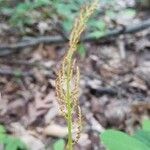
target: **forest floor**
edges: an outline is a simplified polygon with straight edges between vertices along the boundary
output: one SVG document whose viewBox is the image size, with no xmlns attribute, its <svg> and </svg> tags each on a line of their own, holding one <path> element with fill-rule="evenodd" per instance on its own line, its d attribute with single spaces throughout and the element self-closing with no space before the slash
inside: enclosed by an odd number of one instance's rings
<svg viewBox="0 0 150 150">
<path fill-rule="evenodd" d="M 76 54 L 76 59 L 81 71 L 80 90 L 80 97 L 79 99 L 84 119 L 83 130 L 79 141 L 74 150 L 103 150 L 104 148 L 100 141 L 99 136 L 100 133 L 109 128 L 115 128 L 132 134 L 137 128 L 140 128 L 140 124 L 143 119 L 150 117 L 150 34 L 150 28 L 145 28 L 147 29 L 131 34 L 121 34 L 118 36 L 114 36 L 94 41 L 83 42 L 86 52 L 84 56 L 79 55 L 79 53 Z M 59 113 L 58 106 L 55 94 L 55 79 L 58 68 L 67 48 L 67 42 L 61 42 L 50 44 L 41 43 L 31 46 L 20 48 L 9 49 L 11 45 L 23 41 L 33 40 L 32 38 L 27 40 L 17 32 L 6 26 L 7 23 L 3 21 L 4 22 L 0 22 L 0 109 L 0 124 L 4 125 L 9 133 L 20 138 L 33 150 L 50 149 L 55 141 L 59 138 L 65 138 L 67 134 L 66 127 L 66 123 Z M 148 19 L 150 13 L 141 11 L 134 17 L 133 21 Z M 8 45 L 4 49 L 4 45 Z"/>
</svg>

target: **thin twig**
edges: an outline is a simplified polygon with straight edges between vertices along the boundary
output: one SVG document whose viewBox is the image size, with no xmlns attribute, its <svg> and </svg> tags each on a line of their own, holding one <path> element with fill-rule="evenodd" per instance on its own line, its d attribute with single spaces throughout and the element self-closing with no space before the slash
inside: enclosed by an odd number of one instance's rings
<svg viewBox="0 0 150 150">
<path fill-rule="evenodd" d="M 15 59 L 17 60 L 13 59 L 0 59 L 0 64 L 14 65 L 19 66 L 23 66 L 36 67 L 40 69 L 45 69 L 45 70 L 49 69 L 47 70 L 51 69 L 51 68 L 53 64 L 53 61 L 52 64 L 47 65 L 43 65 L 45 64 L 39 61 L 32 62 L 27 60 L 19 60 Z"/>
<path fill-rule="evenodd" d="M 28 72 L 17 70 L 7 70 L 9 69 L 5 70 L 7 69 L 1 69 L 0 67 L 0 75 L 3 76 L 7 76 L 20 77 L 27 77 L 28 76 L 33 77 L 34 76 L 33 72 Z"/>
<path fill-rule="evenodd" d="M 25 77 L 29 77 L 36 78 L 36 75 L 34 71 L 23 71 L 19 69 L 18 71 L 18 69 L 14 70 L 10 69 L 4 69 L 0 68 L 0 76 L 4 76 L 19 77 L 20 78 Z M 43 76 L 51 78 L 54 78 L 55 74 L 54 71 L 50 70 L 52 71 L 48 71 L 47 70 L 43 71 Z"/>
<path fill-rule="evenodd" d="M 33 37 L 28 38 L 29 40 L 24 41 L 8 45 L 1 45 L 0 48 L 0 56 L 5 56 L 19 50 L 22 50 L 24 48 L 35 46 L 41 43 L 48 44 L 62 44 L 69 41 L 65 38 L 65 39 L 60 36 L 39 36 L 41 37 L 31 38 Z M 109 38 L 118 36 L 122 34 L 126 34 L 133 33 L 146 29 L 150 27 L 150 19 L 146 20 L 141 22 L 141 23 L 130 26 L 132 25 L 130 25 L 123 28 L 117 29 L 111 30 L 113 31 L 109 31 L 104 35 L 99 38 L 97 38 L 93 36 L 88 36 L 88 34 L 85 38 L 81 38 L 80 42 L 92 42 L 101 40 Z"/>
</svg>

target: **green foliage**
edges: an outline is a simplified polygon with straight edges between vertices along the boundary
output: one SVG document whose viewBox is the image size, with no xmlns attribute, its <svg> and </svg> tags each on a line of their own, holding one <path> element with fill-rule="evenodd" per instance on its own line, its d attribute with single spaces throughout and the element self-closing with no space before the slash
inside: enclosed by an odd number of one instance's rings
<svg viewBox="0 0 150 150">
<path fill-rule="evenodd" d="M 142 129 L 145 130 L 150 131 L 150 120 L 144 120 L 142 123 Z"/>
<path fill-rule="evenodd" d="M 101 20 L 95 20 L 93 19 L 89 21 L 88 25 L 91 30 L 92 28 L 92 32 L 88 33 L 90 34 L 88 35 L 96 38 L 99 38 L 104 35 L 106 34 L 106 28 L 107 30 L 105 21 Z"/>
<path fill-rule="evenodd" d="M 78 46 L 78 50 L 77 48 L 78 52 L 82 58 L 84 58 L 86 54 L 86 50 L 84 44 L 80 43 Z"/>
<path fill-rule="evenodd" d="M 64 150 L 65 148 L 65 141 L 63 139 L 59 139 L 61 140 L 58 140 L 54 143 L 53 148 L 55 150 Z"/>
<path fill-rule="evenodd" d="M 40 14 L 37 10 L 42 7 L 50 7 L 50 3 L 51 4 L 49 0 L 35 0 L 31 2 L 29 1 L 23 3 L 19 3 L 12 11 L 12 15 L 13 14 L 10 19 L 10 23 L 19 27 L 22 29 L 25 25 L 31 25 L 35 23 L 37 21 L 45 18 L 44 15 L 43 16 L 41 12 Z"/>
<path fill-rule="evenodd" d="M 76 14 L 79 10 L 79 9 L 84 1 L 82 0 L 74 0 L 70 3 L 71 2 L 66 2 L 63 0 L 60 2 L 61 1 L 54 3 L 53 2 L 53 7 L 55 8 L 57 13 L 62 19 L 62 25 L 64 29 L 66 32 L 70 31 L 73 25 L 73 21 L 76 15 Z"/>
<path fill-rule="evenodd" d="M 16 78 L 20 78 L 21 76 L 21 71 L 19 70 L 14 70 L 13 72 Z"/>
<path fill-rule="evenodd" d="M 27 149 L 24 143 L 19 139 L 14 137 L 7 134 L 4 126 L 2 125 L 0 125 L 0 144 L 3 144 L 5 148 L 5 150 L 27 150 Z"/>
<path fill-rule="evenodd" d="M 142 129 L 137 131 L 137 132 L 132 136 L 136 138 L 145 144 L 150 147 L 150 120 L 144 120 L 142 123 Z"/>
<path fill-rule="evenodd" d="M 3 125 L 0 125 L 0 134 L 5 134 L 6 132 L 6 131 Z"/>
<path fill-rule="evenodd" d="M 129 135 L 120 131 L 112 130 L 107 130 L 99 136 L 108 149 L 109 150 L 141 150 L 149 150 L 150 148 L 150 120 L 145 120 L 142 124 L 142 129 L 137 131 L 133 136 L 129 136 Z"/>
<path fill-rule="evenodd" d="M 68 33 L 69 31 L 70 33 L 73 23 L 73 21 L 77 13 L 81 7 L 83 3 L 88 2 L 85 0 L 74 0 L 70 1 L 62 0 L 61 1 L 57 0 L 33 0 L 23 2 L 19 2 L 13 7 L 10 6 L 11 0 L 0 0 L 0 12 L 1 12 L 10 16 L 9 22 L 14 26 L 17 27 L 23 32 L 25 31 L 25 27 L 34 25 L 34 24 L 40 22 L 38 21 L 45 20 L 51 18 L 52 21 L 53 19 L 54 18 L 60 20 L 64 31 Z M 135 9 L 127 8 L 118 12 L 118 11 L 115 10 L 115 0 L 101 0 L 101 3 L 107 5 L 111 6 L 110 9 L 106 10 L 104 14 L 102 16 L 99 9 L 97 13 L 96 14 L 96 18 L 97 19 L 93 18 L 90 19 L 88 24 L 87 25 L 90 30 L 88 35 L 93 37 L 98 38 L 106 34 L 108 27 L 104 19 L 104 15 L 110 17 L 110 19 L 115 19 L 119 17 L 117 16 L 126 16 L 131 17 L 135 16 L 136 12 Z M 101 16 L 101 18 L 97 17 Z"/>
<path fill-rule="evenodd" d="M 140 130 L 136 132 L 133 137 L 137 139 L 146 145 L 150 148 L 150 131 L 149 131 Z"/>
<path fill-rule="evenodd" d="M 26 150 L 27 149 L 24 144 L 25 143 L 21 143 L 23 142 L 18 139 L 10 136 L 6 136 L 5 143 L 5 147 L 6 145 L 5 150 L 18 150 L 18 149 L 22 150 Z"/>
<path fill-rule="evenodd" d="M 126 134 L 122 132 L 113 130 L 109 130 L 105 131 L 105 132 L 101 134 L 101 138 L 103 142 L 109 150 L 149 150 L 150 148 L 146 145 L 137 139 Z"/>
<path fill-rule="evenodd" d="M 70 32 L 73 25 L 73 21 L 77 14 L 83 3 L 88 2 L 85 0 L 71 0 L 73 1 L 59 0 L 30 0 L 22 2 L 21 1 L 16 3 L 16 6 L 11 6 L 12 1 L 10 0 L 0 0 L 0 13 L 5 14 L 10 17 L 9 18 L 9 22 L 12 26 L 16 27 L 20 30 L 22 34 L 25 33 L 26 35 L 26 31 L 30 31 L 31 30 L 26 30 L 27 28 L 25 27 L 31 27 L 43 20 L 49 19 L 57 21 L 58 20 L 60 21 L 62 28 L 66 33 Z M 125 16 L 125 18 L 130 18 L 134 17 L 136 13 L 135 9 L 131 8 L 127 8 L 122 10 L 116 10 L 115 7 L 116 1 L 114 0 L 101 0 L 100 4 L 108 6 L 110 9 L 105 10 L 102 14 L 102 10 L 98 9 L 98 10 L 95 15 L 95 17 L 91 18 L 87 24 L 88 28 L 88 37 L 94 37 L 98 39 L 99 38 L 105 35 L 108 31 L 109 26 L 106 21 L 106 16 L 113 20 L 115 20 L 119 18 L 122 18 L 122 16 Z M 79 46 L 79 52 L 82 58 L 85 54 L 84 48 L 83 46 Z"/>
<path fill-rule="evenodd" d="M 124 16 L 129 18 L 133 18 L 136 14 L 136 13 L 135 9 L 133 9 L 127 8 L 127 9 L 120 11 L 119 14 L 120 16 Z"/>
<path fill-rule="evenodd" d="M 124 9 L 119 11 L 119 12 L 112 9 L 106 11 L 106 17 L 107 15 L 110 19 L 114 19 L 115 21 L 115 19 L 123 17 L 132 18 L 136 15 L 136 10 L 131 8 L 128 8 Z"/>
</svg>

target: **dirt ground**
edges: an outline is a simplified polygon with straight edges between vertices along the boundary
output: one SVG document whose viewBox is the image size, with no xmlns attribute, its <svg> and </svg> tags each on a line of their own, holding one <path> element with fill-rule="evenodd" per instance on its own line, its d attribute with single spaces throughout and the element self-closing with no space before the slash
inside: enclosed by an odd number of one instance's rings
<svg viewBox="0 0 150 150">
<path fill-rule="evenodd" d="M 85 56 L 81 56 L 78 52 L 75 56 L 81 71 L 80 90 L 80 96 L 79 100 L 83 116 L 83 129 L 79 143 L 75 146 L 75 150 L 104 150 L 104 147 L 100 141 L 99 134 L 109 128 L 115 128 L 132 134 L 139 127 L 142 120 L 150 117 L 150 34 L 150 28 L 145 28 L 147 29 L 131 34 L 122 34 L 94 41 L 83 42 L 86 50 Z M 67 48 L 67 42 L 51 44 L 40 43 L 30 47 L 20 48 L 11 50 L 6 47 L 23 40 L 24 36 L 20 36 L 17 32 L 6 26 L 7 22 L 1 21 L 0 24 L 0 103 L 0 124 L 4 124 L 9 134 L 16 136 L 23 140 L 33 150 L 47 149 L 51 149 L 54 142 L 59 138 L 65 138 L 67 133 L 66 128 L 66 123 L 59 113 L 55 92 L 55 82 L 56 74 L 60 65 L 60 62 L 64 55 Z M 141 21 L 149 18 L 149 13 L 143 11 L 138 13 L 134 21 L 139 20 Z"/>
</svg>

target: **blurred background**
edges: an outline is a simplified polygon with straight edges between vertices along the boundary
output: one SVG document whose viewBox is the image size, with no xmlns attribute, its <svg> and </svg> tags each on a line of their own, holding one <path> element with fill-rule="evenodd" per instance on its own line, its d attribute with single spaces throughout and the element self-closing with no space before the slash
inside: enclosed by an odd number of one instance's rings
<svg viewBox="0 0 150 150">
<path fill-rule="evenodd" d="M 6 130 L 8 135 L 16 137 L 22 141 L 32 150 L 52 150 L 57 139 L 62 139 L 66 140 L 67 131 L 66 130 L 66 123 L 59 113 L 58 106 L 55 94 L 55 82 L 56 74 L 62 59 L 68 47 L 68 39 L 75 19 L 81 7 L 85 4 L 86 0 L 25 0 L 0 0 L 0 132 L 1 138 L 1 128 Z M 113 128 L 124 131 L 131 134 L 140 126 L 142 119 L 150 117 L 150 45 L 150 0 L 101 0 L 97 9 L 93 16 L 89 19 L 86 30 L 82 36 L 77 49 L 76 57 L 77 63 L 80 67 L 81 71 L 80 90 L 80 97 L 79 99 L 84 118 L 83 129 L 79 143 L 75 145 L 75 150 L 106 150 L 101 141 L 98 135 L 106 129 Z M 0 139 L 0 149 L 5 149 L 3 143 Z M 19 145 L 16 141 L 14 150 L 19 149 Z M 10 145 L 8 150 L 12 150 L 12 142 Z"/>
</svg>

